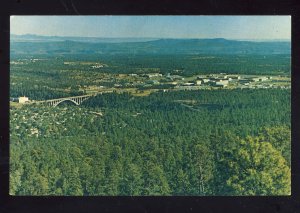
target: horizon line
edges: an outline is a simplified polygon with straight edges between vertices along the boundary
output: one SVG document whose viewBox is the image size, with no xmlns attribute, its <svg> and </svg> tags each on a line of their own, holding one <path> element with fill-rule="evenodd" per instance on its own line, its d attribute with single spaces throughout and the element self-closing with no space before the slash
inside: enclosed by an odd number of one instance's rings
<svg viewBox="0 0 300 213">
<path fill-rule="evenodd" d="M 236 38 L 216 37 L 209 37 L 211 38 L 205 37 L 107 37 L 87 36 L 83 36 L 63 35 L 50 35 L 32 34 L 28 33 L 24 34 L 20 34 L 10 33 L 10 36 L 14 35 L 17 36 L 24 36 L 28 35 L 32 36 L 51 37 L 59 37 L 61 38 L 66 37 L 81 38 L 85 38 L 112 39 L 222 39 L 229 40 L 248 41 L 274 41 L 278 40 L 291 41 L 291 38 L 262 38 L 258 39 L 248 38 Z"/>
</svg>

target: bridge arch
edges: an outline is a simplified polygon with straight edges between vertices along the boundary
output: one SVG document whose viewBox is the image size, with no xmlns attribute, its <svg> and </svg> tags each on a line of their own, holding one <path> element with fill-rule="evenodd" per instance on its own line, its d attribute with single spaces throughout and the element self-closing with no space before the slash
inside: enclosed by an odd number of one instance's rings
<svg viewBox="0 0 300 213">
<path fill-rule="evenodd" d="M 67 101 L 73 102 L 75 105 L 79 105 L 79 103 L 71 99 L 65 99 L 61 100 L 53 104 L 54 107 L 58 106 L 60 103 Z"/>
</svg>

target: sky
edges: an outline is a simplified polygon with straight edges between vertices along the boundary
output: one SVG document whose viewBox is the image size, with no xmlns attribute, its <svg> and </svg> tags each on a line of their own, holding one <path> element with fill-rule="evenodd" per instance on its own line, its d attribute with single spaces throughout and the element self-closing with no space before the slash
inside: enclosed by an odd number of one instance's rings
<svg viewBox="0 0 300 213">
<path fill-rule="evenodd" d="M 291 39 L 291 16 L 11 16 L 10 20 L 11 34 L 15 34 L 19 35 L 26 34 L 31 34 L 53 36 L 68 36 L 91 37 L 120 38 L 205 38 L 213 38 L 261 40 L 287 39 Z"/>
</svg>

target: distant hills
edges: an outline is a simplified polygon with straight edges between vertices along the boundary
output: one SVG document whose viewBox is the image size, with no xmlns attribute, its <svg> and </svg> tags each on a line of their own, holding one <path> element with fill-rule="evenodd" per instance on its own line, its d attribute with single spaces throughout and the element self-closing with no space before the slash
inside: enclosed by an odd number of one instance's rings
<svg viewBox="0 0 300 213">
<path fill-rule="evenodd" d="M 134 42 L 142 42 L 146 41 L 157 40 L 157 38 L 109 38 L 89 37 L 80 37 L 60 36 L 46 36 L 31 34 L 19 35 L 11 34 L 10 37 L 11 41 L 16 42 L 39 42 L 68 41 L 86 42 L 93 43 L 113 43 Z"/>
<path fill-rule="evenodd" d="M 291 54 L 291 43 L 287 41 L 273 41 L 263 42 L 245 41 L 229 40 L 221 38 L 209 39 L 166 39 L 144 38 L 105 38 L 83 37 L 65 37 L 29 35 L 11 35 L 11 55 L 26 54 L 26 55 L 47 54 L 53 55 L 58 54 L 107 54 L 111 55 L 118 54 L 261 54 Z"/>
</svg>

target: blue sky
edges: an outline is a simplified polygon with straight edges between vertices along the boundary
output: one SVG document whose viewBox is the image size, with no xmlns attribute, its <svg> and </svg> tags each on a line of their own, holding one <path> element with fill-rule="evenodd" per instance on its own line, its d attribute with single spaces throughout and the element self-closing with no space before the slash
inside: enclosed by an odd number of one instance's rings
<svg viewBox="0 0 300 213">
<path fill-rule="evenodd" d="M 73 36 L 96 37 L 140 37 L 163 38 L 215 38 L 238 39 L 291 39 L 291 16 L 11 16 L 11 34 L 31 34 L 55 36 Z"/>
</svg>

